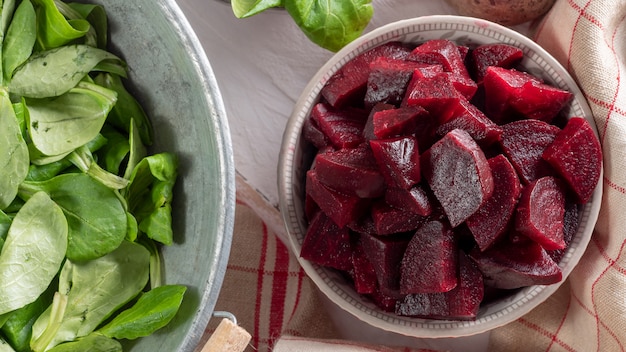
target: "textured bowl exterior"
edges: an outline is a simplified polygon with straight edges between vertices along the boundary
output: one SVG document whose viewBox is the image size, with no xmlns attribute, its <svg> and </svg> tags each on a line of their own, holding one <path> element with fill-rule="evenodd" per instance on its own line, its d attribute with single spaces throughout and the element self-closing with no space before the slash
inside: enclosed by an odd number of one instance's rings
<svg viewBox="0 0 626 352">
<path fill-rule="evenodd" d="M 319 98 L 320 91 L 329 78 L 344 64 L 359 54 L 383 43 L 397 41 L 418 44 L 431 39 L 449 39 L 461 45 L 473 46 L 498 42 L 513 45 L 522 49 L 525 55 L 522 65 L 526 70 L 555 86 L 573 92 L 574 98 L 566 112 L 568 116 L 582 116 L 589 120 L 595 129 L 591 111 L 580 90 L 570 75 L 552 56 L 525 36 L 500 25 L 485 20 L 468 17 L 443 15 L 439 16 L 427 16 L 395 22 L 376 29 L 353 42 L 333 56 L 309 82 L 295 106 L 284 133 L 279 164 L 279 181 L 280 207 L 289 236 L 291 248 L 298 258 L 307 227 L 303 209 L 304 199 L 304 179 L 313 158 L 313 151 L 307 150 L 301 136 L 302 124 Z M 547 286 L 532 286 L 521 289 L 515 295 L 482 306 L 475 321 L 457 321 L 422 319 L 398 316 L 378 309 L 374 304 L 363 298 L 336 271 L 318 266 L 300 258 L 300 263 L 308 275 L 330 300 L 359 319 L 377 328 L 413 337 L 454 337 L 467 336 L 485 332 L 519 318 L 541 303 L 554 293 L 576 265 L 587 247 L 599 213 L 603 182 L 599 182 L 589 202 L 582 207 L 581 225 L 560 264 L 564 278 L 560 283 Z"/>
<path fill-rule="evenodd" d="M 109 17 L 111 51 L 121 56 L 129 65 L 129 88 L 142 104 L 150 118 L 154 129 L 154 144 L 151 148 L 152 153 L 168 151 L 178 155 L 180 164 L 178 180 L 174 191 L 173 210 L 174 244 L 163 249 L 163 271 L 165 284 L 182 284 L 188 288 L 179 313 L 169 325 L 150 336 L 127 344 L 125 351 L 142 352 L 171 351 L 194 351 L 212 314 L 223 280 L 230 251 L 235 209 L 235 172 L 230 133 L 222 98 L 211 67 L 199 41 L 175 0 L 84 0 L 80 2 L 103 5 Z"/>
</svg>

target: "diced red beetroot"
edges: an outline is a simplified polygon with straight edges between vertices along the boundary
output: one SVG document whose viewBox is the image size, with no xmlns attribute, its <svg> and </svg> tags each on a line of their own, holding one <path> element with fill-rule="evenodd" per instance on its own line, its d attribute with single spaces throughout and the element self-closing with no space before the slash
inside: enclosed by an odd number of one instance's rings
<svg viewBox="0 0 626 352">
<path fill-rule="evenodd" d="M 371 215 L 377 235 L 390 235 L 415 230 L 423 224 L 427 219 L 426 217 L 407 210 L 395 208 L 382 201 L 372 204 Z"/>
<path fill-rule="evenodd" d="M 446 292 L 456 287 L 458 270 L 458 248 L 455 240 L 454 233 L 448 224 L 440 221 L 429 221 L 422 225 L 413 236 L 407 247 L 401 263 L 400 288 L 400 294 Z"/>
<path fill-rule="evenodd" d="M 427 117 L 428 113 L 426 110 L 418 106 L 412 107 L 404 107 L 393 109 L 384 109 L 374 113 L 372 117 L 373 125 L 373 132 L 377 139 L 382 139 L 410 135 L 414 134 L 420 119 Z"/>
<path fill-rule="evenodd" d="M 355 103 L 359 104 L 363 102 L 364 95 L 366 91 L 367 83 L 370 72 L 370 63 L 378 57 L 385 57 L 397 59 L 406 58 L 411 50 L 401 43 L 395 42 L 391 42 L 380 45 L 357 56 L 348 62 L 333 75 L 325 85 L 321 92 L 322 96 L 334 107 L 340 107 Z"/>
<path fill-rule="evenodd" d="M 472 97 L 476 91 L 477 87 L 476 83 L 471 79 L 464 62 L 464 59 L 458 46 L 449 40 L 443 39 L 437 40 L 430 40 L 416 47 L 407 58 L 407 60 L 431 64 L 440 64 L 446 72 L 451 73 L 449 76 L 450 81 L 454 84 L 455 88 L 468 99 Z"/>
<path fill-rule="evenodd" d="M 377 288 L 377 280 L 376 273 L 372 265 L 366 255 L 361 241 L 360 240 L 355 243 L 352 254 L 352 279 L 353 279 L 356 291 L 361 294 L 370 294 L 376 292 Z"/>
<path fill-rule="evenodd" d="M 369 114 L 363 130 L 363 136 L 366 141 L 377 138 L 374 132 L 374 120 L 373 118 L 376 113 L 383 110 L 395 109 L 396 108 L 393 104 L 379 103 L 372 107 Z"/>
<path fill-rule="evenodd" d="M 519 90 L 528 82 L 532 81 L 537 82 L 541 82 L 538 78 L 525 72 L 494 66 L 487 67 L 483 80 L 483 85 L 485 92 L 485 114 L 497 124 L 502 124 L 510 122 L 519 118 L 514 110 L 511 106 L 511 100 L 515 98 L 519 95 Z"/>
<path fill-rule="evenodd" d="M 557 88 L 547 84 L 534 81 L 529 81 L 520 88 L 518 94 L 510 100 L 511 107 L 523 117 L 531 119 L 536 119 L 548 122 L 551 122 L 557 115 L 570 101 L 573 97 L 572 93 Z"/>
<path fill-rule="evenodd" d="M 417 215 L 427 216 L 431 214 L 433 210 L 433 206 L 430 198 L 422 186 L 418 184 L 409 189 L 388 187 L 385 194 L 385 201 L 393 207 L 416 213 Z"/>
<path fill-rule="evenodd" d="M 308 193 L 306 194 L 305 195 L 305 203 L 304 210 L 307 221 L 311 221 L 317 214 L 320 210 L 321 211 L 319 207 Z"/>
<path fill-rule="evenodd" d="M 409 241 L 411 237 L 406 235 L 400 236 L 378 236 L 363 234 L 360 238 L 362 242 L 364 252 L 375 270 L 380 291 L 387 296 L 395 296 L 399 294 L 400 276 L 400 264 Z"/>
<path fill-rule="evenodd" d="M 462 129 L 469 133 L 480 145 L 488 145 L 498 140 L 502 133 L 502 129 L 492 121 L 479 109 L 474 105 L 465 99 L 461 99 L 457 109 L 449 121 L 440 125 L 436 131 L 438 135 L 442 136 L 456 128 Z"/>
<path fill-rule="evenodd" d="M 384 195 L 386 187 L 385 182 L 385 178 L 379 169 L 371 149 L 365 146 L 353 148 L 345 148 L 334 151 L 329 151 L 322 153 L 318 153 L 315 159 L 315 168 L 318 180 L 327 186 L 335 190 L 349 195 L 353 195 L 363 198 L 375 198 Z"/>
<path fill-rule="evenodd" d="M 520 120 L 501 126 L 503 132 L 501 136 L 500 143 L 505 154 L 509 159 L 517 171 L 523 184 L 527 184 L 543 176 L 554 175 L 554 171 L 550 164 L 541 157 L 544 151 L 555 139 L 560 130 L 557 126 L 552 125 L 542 121 L 530 119 L 532 120 Z"/>
<path fill-rule="evenodd" d="M 431 69 L 431 65 L 404 60 L 391 58 L 382 56 L 371 62 L 370 67 L 370 72 L 367 84 L 367 88 L 364 99 L 365 107 L 372 107 L 378 103 L 386 103 L 396 105 L 401 103 L 406 91 L 407 87 L 415 69 Z"/>
<path fill-rule="evenodd" d="M 516 208 L 522 187 L 516 172 L 512 165 L 504 155 L 501 154 L 488 160 L 489 165 L 491 169 L 494 182 L 494 188 L 492 196 L 471 216 L 466 221 L 467 227 L 470 229 L 479 248 L 483 251 L 489 247 L 503 235 L 508 230 L 510 221 Z"/>
<path fill-rule="evenodd" d="M 554 262 L 543 248 L 537 243 L 533 241 L 524 241 L 514 244 L 507 241 L 502 241 L 497 244 L 486 251 L 482 252 L 478 250 L 472 251 L 470 255 L 477 265 L 479 269 L 483 274 L 485 285 L 496 288 L 511 289 L 534 285 L 547 285 L 559 282 L 562 278 L 562 272 L 558 265 Z"/>
<path fill-rule="evenodd" d="M 556 137 L 553 143 L 547 147 L 543 154 L 543 159 L 548 161 L 574 192 L 579 203 L 586 203 L 590 198 L 599 180 L 602 167 L 602 151 L 601 146 L 591 126 L 587 120 L 581 117 L 573 117 L 568 122 L 564 128 Z"/>
<path fill-rule="evenodd" d="M 303 138 L 314 146 L 318 149 L 322 149 L 327 147 L 331 145 L 330 140 L 326 136 L 319 128 L 314 120 L 310 117 L 304 120 L 302 129 L 303 131 Z"/>
<path fill-rule="evenodd" d="M 547 252 L 552 259 L 557 263 L 559 263 L 564 255 L 572 240 L 578 230 L 579 224 L 579 215 L 578 206 L 573 203 L 567 203 L 565 206 L 565 210 L 563 223 L 564 241 L 566 246 L 562 249 L 552 250 L 548 250 Z"/>
<path fill-rule="evenodd" d="M 397 295 L 388 295 L 384 293 L 379 289 L 374 293 L 367 296 L 382 310 L 386 312 L 394 312 L 396 304 L 398 299 Z"/>
<path fill-rule="evenodd" d="M 495 43 L 491 44 L 484 44 L 473 49 L 470 55 L 470 70 L 477 82 L 481 82 L 486 73 L 488 67 L 495 66 L 506 68 L 512 68 L 522 60 L 523 56 L 523 51 L 519 48 L 507 44 L 499 43 Z"/>
<path fill-rule="evenodd" d="M 490 168 L 484 153 L 467 132 L 459 129 L 455 129 L 447 134 L 421 156 L 421 166 L 423 174 L 434 194 L 441 204 L 452 226 L 456 227 L 473 214 L 491 195 L 493 191 L 494 183 Z"/>
<path fill-rule="evenodd" d="M 367 118 L 367 114 L 364 110 L 350 109 L 337 110 L 324 103 L 318 103 L 313 108 L 311 114 L 311 119 L 315 122 L 318 127 L 331 142 L 333 146 L 337 148 L 352 147 L 359 145 L 364 141 L 363 135 L 363 131 Z"/>
<path fill-rule="evenodd" d="M 323 212 L 319 212 L 310 223 L 301 248 L 300 256 L 305 259 L 317 264 L 342 270 L 352 270 L 352 248 L 350 234 L 347 228 L 341 229 L 327 216 Z"/>
<path fill-rule="evenodd" d="M 333 190 L 321 183 L 317 177 L 315 170 L 308 170 L 306 177 L 306 193 L 311 197 L 324 213 L 328 216 L 341 228 L 345 227 L 348 223 L 353 222 L 362 217 L 368 206 L 368 201 L 360 197 L 347 195 Z"/>
<path fill-rule="evenodd" d="M 418 317 L 432 319 L 445 319 L 472 320 L 476 318 L 481 303 L 484 297 L 484 288 L 482 274 L 473 262 L 469 259 L 465 253 L 459 251 L 459 275 L 458 284 L 455 288 L 448 292 L 436 293 L 426 293 L 410 294 L 406 296 L 401 300 L 396 303 L 396 311 L 397 315 Z"/>
<path fill-rule="evenodd" d="M 369 143 L 375 160 L 378 165 L 380 172 L 383 176 L 388 187 L 398 187 L 408 189 L 415 185 L 421 181 L 419 147 L 415 137 L 409 136 L 390 139 L 371 140 Z"/>
<path fill-rule="evenodd" d="M 450 80 L 448 75 L 444 72 L 435 75 L 431 77 L 424 77 L 414 74 L 402 104 L 404 106 L 420 106 L 424 108 L 431 114 L 436 117 L 439 123 L 444 123 L 452 117 L 460 102 L 462 96 L 456 89 Z"/>
<path fill-rule="evenodd" d="M 458 45 L 457 44 L 457 48 L 458 50 L 462 60 L 465 62 L 466 59 L 470 49 L 468 46 Z"/>
<path fill-rule="evenodd" d="M 565 197 L 563 189 L 559 179 L 549 176 L 537 180 L 524 187 L 517 208 L 515 216 L 515 230 L 535 241 L 547 250 L 561 249 L 565 248 L 564 234 L 564 217 Z"/>
</svg>

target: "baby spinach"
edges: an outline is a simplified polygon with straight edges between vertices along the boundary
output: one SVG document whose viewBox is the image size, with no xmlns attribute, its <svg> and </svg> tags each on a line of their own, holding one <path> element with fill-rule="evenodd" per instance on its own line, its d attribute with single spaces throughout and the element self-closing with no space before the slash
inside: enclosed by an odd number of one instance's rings
<svg viewBox="0 0 626 352">
<path fill-rule="evenodd" d="M 33 337 L 31 341 L 31 348 L 36 352 L 56 346 L 60 343 L 89 335 L 109 316 L 140 293 L 148 281 L 149 252 L 142 246 L 125 240 L 116 250 L 100 258 L 91 261 L 81 262 L 66 261 L 59 276 L 59 288 L 58 295 L 66 297 L 52 304 L 37 320 L 33 326 Z M 54 311 L 59 309 L 63 311 L 59 321 L 55 315 Z"/>
<path fill-rule="evenodd" d="M 147 292 L 142 294 L 136 303 L 130 308 L 122 312 L 98 331 L 105 336 L 117 339 L 127 339 L 132 340 L 152 334 L 155 331 L 165 326 L 175 316 L 187 287 L 178 285 L 167 285 L 154 288 Z"/>
<path fill-rule="evenodd" d="M 297 25 L 310 40 L 321 47 L 333 51 L 337 51 L 360 35 L 369 23 L 373 14 L 373 8 L 370 0 L 333 0 L 327 1 L 305 0 L 231 0 L 233 12 L 237 18 L 245 18 L 275 7 L 284 7 Z"/>
<path fill-rule="evenodd" d="M 8 231 L 6 240 L 0 253 L 0 314 L 4 314 L 20 308 L 36 300 L 46 289 L 58 271 L 64 258 L 67 247 L 68 225 L 60 207 L 44 192 L 37 192 L 24 204 L 16 215 Z"/>
<path fill-rule="evenodd" d="M 148 335 L 168 324 L 178 310 L 186 290 L 182 285 L 162 285 L 160 246 L 173 244 L 171 205 L 178 169 L 176 154 L 165 152 L 151 155 L 146 147 L 152 144 L 152 128 L 147 113 L 125 84 L 128 68 L 125 62 L 108 50 L 107 17 L 103 6 L 48 0 L 0 0 L 0 126 L 0 223 L 0 351 L 122 351 L 119 339 L 133 339 Z"/>
</svg>

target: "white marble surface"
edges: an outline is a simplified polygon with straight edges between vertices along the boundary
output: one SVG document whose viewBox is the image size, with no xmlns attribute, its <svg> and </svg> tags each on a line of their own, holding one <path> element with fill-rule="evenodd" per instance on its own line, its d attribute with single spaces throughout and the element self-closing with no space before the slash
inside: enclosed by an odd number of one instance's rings
<svg viewBox="0 0 626 352">
<path fill-rule="evenodd" d="M 246 19 L 235 19 L 229 4 L 216 0 L 177 0 L 195 31 L 205 50 L 218 81 L 225 105 L 232 137 L 235 163 L 238 174 L 273 207 L 278 207 L 277 174 L 278 157 L 284 126 L 301 91 L 309 80 L 333 53 L 312 44 L 300 31 L 286 12 L 282 10 L 270 10 Z M 488 334 L 456 339 L 414 339 L 374 329 L 359 321 L 328 302 L 327 306 L 344 337 L 348 339 L 391 345 L 402 345 L 451 351 L 477 352 L 486 350 Z M 444 0 L 374 0 L 374 16 L 366 31 L 396 20 L 434 14 L 456 14 Z M 525 26 L 517 28 L 524 33 Z"/>
</svg>

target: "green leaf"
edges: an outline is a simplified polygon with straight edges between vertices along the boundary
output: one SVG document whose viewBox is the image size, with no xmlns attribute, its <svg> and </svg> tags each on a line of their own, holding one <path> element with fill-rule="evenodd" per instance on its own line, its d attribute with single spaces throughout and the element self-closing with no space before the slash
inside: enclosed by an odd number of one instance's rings
<svg viewBox="0 0 626 352">
<path fill-rule="evenodd" d="M 105 121 L 108 113 L 116 101 L 116 93 L 100 86 L 82 81 L 77 87 L 72 89 L 67 93 L 55 98 L 36 99 L 30 98 L 23 100 L 28 111 L 27 115 L 29 134 L 33 144 L 43 155 L 51 156 L 68 154 L 97 137 Z"/>
<path fill-rule="evenodd" d="M 252 16 L 273 7 L 278 7 L 282 6 L 283 0 L 231 0 L 231 5 L 234 15 L 238 18 L 244 18 Z"/>
<path fill-rule="evenodd" d="M 36 182 L 28 181 L 23 182 L 19 191 L 20 198 L 28 199 L 34 192 L 45 191 L 60 206 L 66 216 L 69 227 L 69 241 L 66 255 L 69 259 L 77 261 L 89 260 L 100 257 L 116 249 L 126 236 L 127 224 L 126 212 L 115 191 L 96 181 L 90 176 L 80 173 L 61 174 L 49 180 Z"/>
<path fill-rule="evenodd" d="M 27 145 L 22 136 L 22 132 L 10 100 L 6 91 L 0 89 L 0 127 L 0 162 L 0 167 L 3 171 L 2 177 L 0 177 L 0 209 L 5 209 L 13 200 L 16 196 L 19 184 L 24 180 L 28 172 L 29 164 L 29 154 Z"/>
<path fill-rule="evenodd" d="M 104 50 L 86 45 L 77 44 L 65 46 L 33 54 L 24 64 L 15 71 L 9 86 L 9 91 L 13 94 L 34 98 L 45 98 L 59 96 L 73 88 L 100 62 L 108 59 L 122 62 L 118 57 Z"/>
<path fill-rule="evenodd" d="M 45 192 L 37 192 L 24 204 L 14 219 L 8 232 L 6 241 L 0 253 L 0 314 L 5 314 L 35 301 L 46 289 L 58 271 L 65 256 L 68 238 L 68 224 L 60 207 L 54 203 Z"/>
<path fill-rule="evenodd" d="M 48 288 L 37 300 L 19 309 L 7 314 L 7 320 L 2 326 L 1 331 L 9 343 L 14 347 L 16 351 L 30 351 L 30 341 L 32 334 L 31 327 L 40 314 L 42 314 L 51 303 L 53 298 L 54 290 Z"/>
<path fill-rule="evenodd" d="M 90 30 L 90 24 L 87 20 L 73 19 L 67 20 L 57 7 L 54 0 L 34 0 L 37 6 L 38 30 L 37 42 L 41 50 L 47 50 L 60 47 L 70 43 L 79 38 L 83 37 Z"/>
<path fill-rule="evenodd" d="M 373 8 L 371 4 L 371 0 L 330 0 L 326 1 L 306 0 L 284 0 L 284 6 L 295 22 L 310 40 L 320 46 L 331 51 L 336 52 L 355 39 L 359 37 L 371 19 L 373 12 Z"/>
<path fill-rule="evenodd" d="M 77 3 L 77 1 L 67 4 L 77 12 L 80 13 L 83 18 L 88 20 L 95 31 L 97 36 L 97 47 L 101 49 L 106 49 L 108 42 L 108 23 L 106 11 L 103 6 L 99 5 Z"/>
<path fill-rule="evenodd" d="M 36 14 L 34 8 L 29 0 L 23 0 L 16 10 L 2 45 L 2 71 L 6 82 L 10 81 L 12 75 L 15 69 L 28 60 L 32 52 L 36 38 Z"/>
<path fill-rule="evenodd" d="M 167 285 L 154 288 L 140 296 L 139 300 L 130 308 L 122 312 L 111 321 L 98 331 L 104 335 L 111 338 L 132 340 L 149 335 L 168 324 L 177 312 L 183 299 L 187 287 L 179 285 Z"/>
<path fill-rule="evenodd" d="M 15 0 L 4 0 L 1 2 L 2 8 L 1 6 L 0 25 L 0 30 L 3 37 L 5 33 L 6 34 L 14 13 L 16 2 Z"/>
<path fill-rule="evenodd" d="M 47 351 L 49 352 L 119 352 L 123 352 L 122 346 L 119 341 L 97 334 L 91 334 L 85 337 L 79 338 L 74 341 L 61 344 Z"/>
<path fill-rule="evenodd" d="M 81 262 L 66 261 L 61 271 L 59 281 L 59 293 L 66 293 L 67 303 L 62 320 L 59 324 L 49 324 L 52 310 L 52 306 L 39 317 L 33 326 L 33 339 L 30 344 L 38 346 L 35 351 L 53 347 L 60 343 L 91 334 L 100 324 L 112 314 L 139 294 L 148 281 L 149 269 L 149 253 L 143 246 L 123 240 L 119 248 L 105 256 L 91 261 Z M 52 338 L 47 331 L 53 331 Z"/>
</svg>

